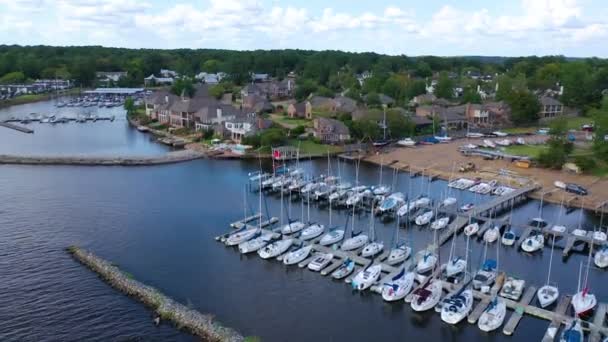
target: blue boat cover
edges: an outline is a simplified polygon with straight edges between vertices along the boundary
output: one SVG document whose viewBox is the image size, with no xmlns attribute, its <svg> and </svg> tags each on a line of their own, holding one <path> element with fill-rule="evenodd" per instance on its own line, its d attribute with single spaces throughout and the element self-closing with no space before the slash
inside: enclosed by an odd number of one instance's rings
<svg viewBox="0 0 608 342">
<path fill-rule="evenodd" d="M 483 270 L 486 271 L 491 271 L 497 268 L 497 263 L 495 260 L 491 259 L 487 259 L 484 263 L 482 267 Z"/>
</svg>

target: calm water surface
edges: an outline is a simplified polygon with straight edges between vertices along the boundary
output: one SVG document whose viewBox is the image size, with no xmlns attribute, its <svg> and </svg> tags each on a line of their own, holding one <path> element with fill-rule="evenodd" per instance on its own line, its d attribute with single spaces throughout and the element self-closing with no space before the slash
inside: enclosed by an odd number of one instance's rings
<svg viewBox="0 0 608 342">
<path fill-rule="evenodd" d="M 444 324 L 437 313 L 414 314 L 405 303 L 386 304 L 378 295 L 354 293 L 349 286 L 309 271 L 262 260 L 256 255 L 245 256 L 215 241 L 213 237 L 227 231 L 229 223 L 243 216 L 244 181 L 248 172 L 257 168 L 257 162 L 201 160 L 182 164 L 139 168 L 109 167 L 59 167 L 0 166 L 0 294 L 0 341 L 113 340 L 193 340 L 190 336 L 165 325 L 153 327 L 150 312 L 137 302 L 113 290 L 66 254 L 62 249 L 72 244 L 80 245 L 115 263 L 138 279 L 203 312 L 213 313 L 220 321 L 246 335 L 258 335 L 265 341 L 390 341 L 401 340 L 506 341 L 516 339 L 541 340 L 548 323 L 528 317 L 523 318 L 513 338 L 507 338 L 502 333 L 486 334 L 465 322 L 455 327 Z M 500 267 L 537 285 L 546 282 L 549 248 L 533 256 L 500 246 Z M 552 280 L 559 283 L 562 293 L 575 292 L 579 262 L 586 260 L 585 254 L 576 254 L 563 261 L 557 249 Z M 415 195 L 428 190 L 428 182 L 402 174 L 395 183 L 400 190 Z M 427 229 L 400 230 L 417 251 L 431 241 L 432 235 Z M 605 272 L 591 269 L 590 286 L 602 302 L 608 295 Z M 512 221 L 517 225 L 538 214 L 538 202 L 531 201 L 515 209 Z M 378 183 L 378 167 L 361 165 L 360 180 L 368 184 Z M 379 237 L 389 244 L 396 223 L 376 222 Z M 303 162 L 303 167 L 316 174 L 326 172 L 326 161 Z M 559 219 L 572 229 L 578 225 L 579 211 L 573 211 Z M 483 244 L 473 241 L 471 261 L 478 266 L 481 261 Z M 311 219 L 328 223 L 328 210 L 311 207 Z M 272 215 L 280 216 L 280 199 L 271 195 L 266 201 Z M 445 181 L 431 183 L 431 194 L 438 199 L 446 192 Z M 298 201 L 290 202 L 290 217 L 298 218 L 307 212 Z M 542 214 L 549 222 L 558 218 L 558 206 L 546 205 Z M 488 200 L 465 192 L 455 192 L 461 202 Z M 350 163 L 339 168 L 343 178 L 354 179 L 354 169 Z M 349 212 L 335 210 L 332 222 L 345 222 Z M 598 218 L 583 214 L 583 226 L 592 227 L 598 223 Z M 367 230 L 370 218 L 362 213 L 355 226 Z M 457 249 L 464 253 L 464 238 L 458 237 Z M 250 206 L 257 207 L 257 196 L 248 195 Z M 391 182 L 391 171 L 385 171 L 383 178 Z M 332 173 L 337 173 L 337 164 L 334 160 Z M 495 257 L 495 247 L 487 253 Z M 442 252 L 447 257 L 448 243 Z"/>
<path fill-rule="evenodd" d="M 18 118 L 24 118 L 31 113 L 64 115 L 70 117 L 75 117 L 80 114 L 94 114 L 105 117 L 115 116 L 114 122 L 104 121 L 81 123 L 72 122 L 63 124 L 31 123 L 26 126 L 34 130 L 35 134 L 26 134 L 10 129 L 0 127 L 0 154 L 39 155 L 89 155 L 102 156 L 155 155 L 164 153 L 168 150 L 166 146 L 153 142 L 150 135 L 140 133 L 128 124 L 125 117 L 125 110 L 121 107 L 104 108 L 90 107 L 70 107 L 56 108 L 53 101 L 45 101 L 0 109 L 0 120 L 5 120 L 13 117 Z"/>
</svg>

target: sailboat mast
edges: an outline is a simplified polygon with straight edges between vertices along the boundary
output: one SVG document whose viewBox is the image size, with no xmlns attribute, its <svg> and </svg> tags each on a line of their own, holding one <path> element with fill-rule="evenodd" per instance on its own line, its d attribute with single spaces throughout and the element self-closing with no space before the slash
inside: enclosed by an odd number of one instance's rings
<svg viewBox="0 0 608 342">
<path fill-rule="evenodd" d="M 387 127 L 386 122 L 386 105 L 384 105 L 383 108 L 384 109 L 383 114 L 383 140 L 385 143 L 386 139 L 386 131 Z"/>
<path fill-rule="evenodd" d="M 551 247 L 551 251 L 549 267 L 546 286 L 547 285 L 549 285 L 550 281 L 551 272 L 552 268 L 552 264 L 554 247 L 555 239 L 555 235 L 553 235 L 552 243 Z"/>
<path fill-rule="evenodd" d="M 284 224 L 283 209 L 284 204 L 283 197 L 284 197 L 282 189 L 282 183 L 281 186 L 281 192 L 280 203 L 281 201 L 280 210 L 280 222 L 282 226 Z"/>
<path fill-rule="evenodd" d="M 375 238 L 374 215 L 374 207 L 373 202 L 371 206 L 370 219 L 370 240 L 371 242 L 375 242 Z"/>
</svg>

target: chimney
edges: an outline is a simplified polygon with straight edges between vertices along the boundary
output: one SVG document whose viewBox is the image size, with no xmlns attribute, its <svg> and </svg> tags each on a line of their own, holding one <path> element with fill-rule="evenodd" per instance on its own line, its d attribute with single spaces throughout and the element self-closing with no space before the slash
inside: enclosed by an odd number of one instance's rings
<svg viewBox="0 0 608 342">
<path fill-rule="evenodd" d="M 216 110 L 216 115 L 218 119 L 221 119 L 222 117 L 222 110 L 219 106 Z"/>
<path fill-rule="evenodd" d="M 560 96 L 563 95 L 564 89 L 564 87 L 562 86 L 560 86 L 559 94 Z"/>
<path fill-rule="evenodd" d="M 168 95 L 165 95 L 164 101 L 165 99 L 165 103 L 166 105 L 169 101 L 169 99 Z"/>
</svg>

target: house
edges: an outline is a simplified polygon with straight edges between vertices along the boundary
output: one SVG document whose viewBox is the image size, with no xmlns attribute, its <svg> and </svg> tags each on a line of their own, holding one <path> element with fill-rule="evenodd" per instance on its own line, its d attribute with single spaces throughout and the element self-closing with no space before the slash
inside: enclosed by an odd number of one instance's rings
<svg viewBox="0 0 608 342">
<path fill-rule="evenodd" d="M 442 123 L 445 127 L 446 122 L 449 129 L 461 129 L 467 127 L 466 105 L 454 106 L 447 107 L 436 105 L 423 105 L 416 108 L 416 117 L 421 117 L 431 119 L 436 116 Z"/>
<path fill-rule="evenodd" d="M 314 137 L 325 143 L 336 144 L 345 142 L 350 140 L 350 133 L 348 128 L 345 124 L 340 121 L 334 119 L 319 117 L 314 120 L 313 125 L 314 133 Z"/>
<path fill-rule="evenodd" d="M 342 96 L 337 96 L 333 99 L 334 101 L 334 111 L 342 113 L 352 113 L 357 110 L 357 103 L 355 100 L 348 97 Z"/>
<path fill-rule="evenodd" d="M 335 109 L 335 103 L 333 99 L 331 98 L 320 96 L 318 96 L 314 95 L 316 96 L 311 96 L 308 101 L 311 103 L 312 109 L 317 110 L 333 112 Z"/>
<path fill-rule="evenodd" d="M 296 104 L 293 103 L 288 106 L 287 113 L 290 118 L 302 118 L 311 119 L 312 117 L 312 106 L 309 100 L 305 102 L 295 103 Z"/>
<path fill-rule="evenodd" d="M 256 95 L 249 95 L 242 98 L 242 108 L 244 109 L 251 110 L 257 113 L 262 113 L 273 112 L 274 108 L 270 101 L 263 97 Z"/>
<path fill-rule="evenodd" d="M 253 83 L 260 82 L 266 82 L 270 80 L 270 78 L 269 74 L 263 73 L 251 73 L 250 76 L 251 76 L 251 80 Z"/>
<path fill-rule="evenodd" d="M 96 72 L 96 78 L 100 80 L 101 81 L 110 81 L 117 82 L 120 78 L 127 77 L 128 73 L 126 72 Z"/>
<path fill-rule="evenodd" d="M 542 96 L 539 100 L 541 107 L 539 114 L 540 119 L 546 118 L 550 118 L 560 116 L 563 114 L 563 106 L 561 102 L 554 98 L 546 96 Z"/>
<path fill-rule="evenodd" d="M 217 84 L 221 82 L 227 75 L 226 73 L 222 72 L 215 73 L 211 73 L 201 72 L 195 76 L 195 78 L 205 84 Z"/>
<path fill-rule="evenodd" d="M 169 108 L 179 97 L 171 93 L 166 89 L 160 89 L 144 99 L 144 102 L 146 114 L 148 116 L 152 119 L 157 120 L 162 123 L 169 123 L 169 115 L 170 113 Z"/>
<path fill-rule="evenodd" d="M 478 127 L 490 127 L 492 123 L 491 122 L 491 118 L 489 110 L 484 106 L 480 104 L 472 104 L 468 103 L 470 104 L 466 104 L 465 114 L 468 122 Z"/>
<path fill-rule="evenodd" d="M 378 97 L 381 105 L 385 106 L 389 106 L 389 107 L 394 104 L 395 101 L 391 97 L 384 94 L 378 94 Z M 368 95 L 364 95 L 366 96 L 363 96 L 363 100 L 367 103 L 368 97 Z"/>
<path fill-rule="evenodd" d="M 213 100 L 200 107 L 193 115 L 193 121 L 195 130 L 199 131 L 202 130 L 208 130 L 215 129 L 219 126 L 224 126 L 224 122 L 237 119 L 248 115 L 255 116 L 255 113 L 247 113 L 230 105 L 226 105 Z"/>
<path fill-rule="evenodd" d="M 355 76 L 360 86 L 364 86 L 363 85 L 367 79 L 373 77 L 373 73 L 369 71 L 365 71 Z"/>
<path fill-rule="evenodd" d="M 255 83 L 250 83 L 252 84 L 248 84 L 242 88 L 240 92 L 241 94 L 241 98 L 245 98 L 251 96 L 253 96 L 267 98 L 267 95 L 265 91 L 259 85 Z"/>
<path fill-rule="evenodd" d="M 168 69 L 161 69 L 159 74 L 164 78 L 175 78 L 179 76 L 180 75 L 176 72 Z"/>
<path fill-rule="evenodd" d="M 241 97 L 245 97 L 247 96 L 254 95 L 275 100 L 277 100 L 292 97 L 295 90 L 295 80 L 288 78 L 281 81 L 277 81 L 275 80 L 262 83 L 252 83 L 247 85 L 241 89 Z"/>
<path fill-rule="evenodd" d="M 410 105 L 415 106 L 427 104 L 430 104 L 437 100 L 437 97 L 433 94 L 422 94 L 416 96 L 410 101 Z"/>
<path fill-rule="evenodd" d="M 510 123 L 511 112 L 511 108 L 506 102 L 502 101 L 495 101 L 493 102 L 484 102 L 483 107 L 488 111 L 490 120 L 489 124 L 493 127 L 506 125 Z"/>
<path fill-rule="evenodd" d="M 224 123 L 224 135 L 228 138 L 237 143 L 241 143 L 242 139 L 247 136 L 253 135 L 258 129 L 258 119 L 255 113 L 250 114 L 237 116 L 232 119 L 227 119 Z"/>
<path fill-rule="evenodd" d="M 170 85 L 174 83 L 174 78 L 172 77 L 157 77 L 153 74 L 143 79 L 145 80 L 144 81 L 144 85 L 146 86 L 165 85 Z"/>
</svg>

